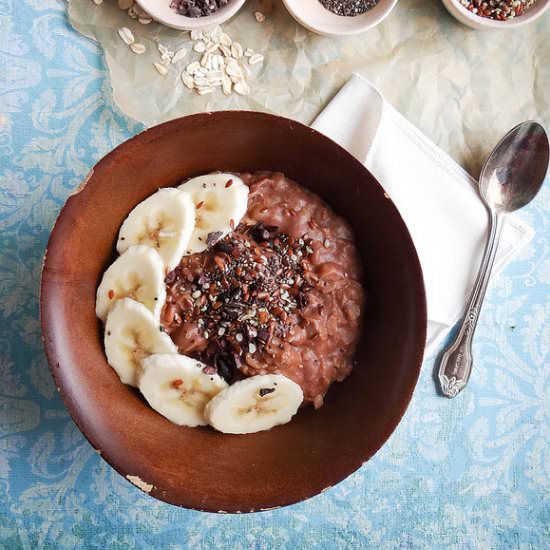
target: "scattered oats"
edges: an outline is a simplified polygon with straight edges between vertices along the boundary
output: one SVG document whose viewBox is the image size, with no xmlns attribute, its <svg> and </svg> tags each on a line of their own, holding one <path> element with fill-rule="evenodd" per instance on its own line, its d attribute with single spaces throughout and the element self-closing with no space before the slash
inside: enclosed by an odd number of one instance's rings
<svg viewBox="0 0 550 550">
<path fill-rule="evenodd" d="M 197 61 L 194 62 L 190 64 L 186 67 L 186 71 L 191 75 L 196 74 L 194 73 L 198 70 L 196 69 L 200 69 L 200 63 Z"/>
<path fill-rule="evenodd" d="M 212 41 L 217 43 L 220 42 L 223 32 L 220 26 L 216 26 L 209 34 L 209 36 Z"/>
<path fill-rule="evenodd" d="M 155 62 L 154 65 L 159 74 L 163 75 L 163 76 L 167 74 L 168 70 L 165 66 L 160 63 Z"/>
<path fill-rule="evenodd" d="M 218 330 L 218 336 L 223 336 L 225 333 L 225 329 L 224 327 L 220 327 Z"/>
<path fill-rule="evenodd" d="M 138 22 L 141 24 L 146 25 L 151 23 L 152 22 L 152 18 L 148 17 L 138 17 Z"/>
<path fill-rule="evenodd" d="M 146 47 L 142 44 L 138 43 L 134 43 L 130 45 L 130 49 L 136 54 L 141 54 L 145 53 L 146 49 Z"/>
<path fill-rule="evenodd" d="M 201 292 L 200 290 L 197 290 L 192 293 L 192 298 L 194 298 L 195 299 L 200 297 L 202 293 Z"/>
<path fill-rule="evenodd" d="M 213 70 L 209 72 L 208 71 L 207 75 L 210 79 L 210 77 L 215 78 L 220 78 L 224 77 L 224 72 L 219 70 Z"/>
<path fill-rule="evenodd" d="M 236 59 L 239 59 L 243 54 L 243 49 L 239 42 L 233 42 L 232 46 L 231 47 L 231 52 L 232 56 Z"/>
<path fill-rule="evenodd" d="M 210 85 L 209 81 L 206 77 L 202 77 L 197 76 L 196 75 L 194 80 L 197 87 L 209 87 Z"/>
<path fill-rule="evenodd" d="M 203 67 L 207 68 L 210 60 L 211 55 L 207 52 L 205 52 L 201 59 L 200 64 L 201 67 Z"/>
<path fill-rule="evenodd" d="M 231 55 L 231 50 L 228 46 L 224 45 L 220 45 L 219 48 L 225 57 L 230 57 Z"/>
<path fill-rule="evenodd" d="M 242 76 L 242 70 L 240 65 L 236 60 L 229 58 L 226 64 L 226 73 L 230 76 Z"/>
<path fill-rule="evenodd" d="M 230 95 L 232 90 L 232 83 L 230 78 L 226 76 L 222 79 L 222 90 L 225 95 Z"/>
<path fill-rule="evenodd" d="M 204 42 L 200 41 L 198 41 L 194 44 L 193 49 L 195 52 L 200 53 L 204 52 L 206 50 L 206 46 Z"/>
<path fill-rule="evenodd" d="M 187 88 L 192 89 L 194 86 L 194 80 L 192 76 L 186 71 L 181 72 L 181 79 L 183 83 Z"/>
<path fill-rule="evenodd" d="M 187 56 L 187 50 L 184 48 L 179 48 L 181 49 L 177 50 L 172 58 L 172 62 L 173 64 L 177 63 Z"/>
<path fill-rule="evenodd" d="M 325 248 L 329 248 L 330 246 L 330 241 L 327 239 L 325 239 L 323 243 L 323 245 Z"/>
<path fill-rule="evenodd" d="M 219 48 L 219 44 L 212 42 L 208 42 L 210 43 L 206 44 L 206 51 L 209 53 L 213 53 Z"/>
<path fill-rule="evenodd" d="M 197 87 L 197 93 L 202 96 L 202 95 L 206 95 L 214 92 L 214 88 L 207 86 L 203 87 Z"/>
<path fill-rule="evenodd" d="M 263 62 L 264 58 L 264 56 L 260 54 L 255 54 L 249 58 L 249 64 L 252 65 Z"/>
<path fill-rule="evenodd" d="M 221 87 L 222 94 L 229 95 L 233 92 L 243 95 L 250 94 L 250 88 L 246 80 L 251 76 L 250 65 L 262 62 L 264 58 L 262 54 L 255 54 L 251 47 L 244 50 L 240 43 L 233 41 L 229 35 L 222 31 L 221 27 L 217 26 L 210 29 L 201 31 L 197 30 L 190 31 L 190 37 L 193 42 L 192 50 L 200 55 L 200 61 L 192 62 L 186 66 L 180 77 L 185 87 L 196 90 L 199 95 L 206 95 L 214 92 L 216 87 Z M 187 51 L 182 47 L 175 53 L 170 51 L 162 44 L 157 44 L 161 57 L 160 63 L 155 63 L 155 67 L 162 75 L 167 73 L 159 69 L 171 63 L 175 64 L 186 57 Z M 242 60 L 244 54 L 247 58 Z"/>
<path fill-rule="evenodd" d="M 118 0 L 117 3 L 118 7 L 123 10 L 127 10 L 130 8 L 134 5 L 134 0 Z"/>
<path fill-rule="evenodd" d="M 232 42 L 232 40 L 228 34 L 224 33 L 222 33 L 219 40 L 220 44 L 224 46 L 231 46 Z"/>
<path fill-rule="evenodd" d="M 223 77 L 213 77 L 209 74 L 207 78 L 210 86 L 218 86 L 222 85 L 223 81 Z"/>
<path fill-rule="evenodd" d="M 238 342 L 242 342 L 243 340 L 243 335 L 241 333 L 237 333 L 235 337 L 237 341 Z"/>
<path fill-rule="evenodd" d="M 134 5 L 132 5 L 127 11 L 128 16 L 129 16 L 133 19 L 137 19 L 138 17 L 138 15 Z"/>
<path fill-rule="evenodd" d="M 103 0 L 93 0 L 94 4 L 98 6 L 102 4 L 103 2 Z"/>
<path fill-rule="evenodd" d="M 256 352 L 256 345 L 252 343 L 249 343 L 248 348 L 249 353 L 252 354 Z"/>
<path fill-rule="evenodd" d="M 126 27 L 122 27 L 118 29 L 118 33 L 121 39 L 128 45 L 130 45 L 134 43 L 134 37 L 132 32 Z"/>
<path fill-rule="evenodd" d="M 247 95 L 250 93 L 250 89 L 248 85 L 244 79 L 242 79 L 235 83 L 234 87 L 234 91 L 239 94 L 242 95 Z"/>
<path fill-rule="evenodd" d="M 207 339 L 209 338 L 209 334 L 206 330 L 203 334 L 204 338 Z"/>
<path fill-rule="evenodd" d="M 242 63 L 241 62 L 240 67 L 242 70 L 245 78 L 248 79 L 251 75 L 251 70 L 245 63 Z"/>
<path fill-rule="evenodd" d="M 255 13 L 254 11 L 254 16 L 259 23 L 263 23 L 264 22 L 266 18 L 264 14 L 262 12 L 256 11 Z"/>
</svg>

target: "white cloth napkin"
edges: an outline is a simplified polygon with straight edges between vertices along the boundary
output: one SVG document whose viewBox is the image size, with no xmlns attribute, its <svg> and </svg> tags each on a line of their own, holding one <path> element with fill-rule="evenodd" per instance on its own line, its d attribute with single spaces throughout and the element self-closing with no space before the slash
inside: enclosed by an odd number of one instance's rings
<svg viewBox="0 0 550 550">
<path fill-rule="evenodd" d="M 488 214 L 476 192 L 476 181 L 454 161 L 395 110 L 372 84 L 358 75 L 354 75 L 311 125 L 340 144 L 364 164 L 378 180 L 392 199 L 407 225 L 418 253 L 425 281 L 428 314 L 427 355 L 434 351 L 461 316 L 474 283 L 488 231 Z M 532 237 L 534 231 L 515 216 L 508 216 L 499 247 L 493 271 L 493 278 Z"/>
</svg>

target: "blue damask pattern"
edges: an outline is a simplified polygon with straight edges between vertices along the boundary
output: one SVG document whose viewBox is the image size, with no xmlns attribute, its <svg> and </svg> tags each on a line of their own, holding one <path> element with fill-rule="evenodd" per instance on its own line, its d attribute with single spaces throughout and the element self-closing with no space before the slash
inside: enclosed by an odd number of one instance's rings
<svg viewBox="0 0 550 550">
<path fill-rule="evenodd" d="M 281 510 L 246 516 L 219 516 L 178 509 L 149 498 L 116 474 L 92 449 L 70 419 L 52 383 L 41 346 L 38 313 L 39 273 L 49 231 L 64 201 L 92 165 L 111 148 L 141 129 L 120 115 L 110 101 L 107 77 L 98 48 L 69 29 L 62 0 L 0 0 L 0 491 L 0 546 L 4 548 L 282 548 L 480 548 L 550 548 L 550 272 L 549 241 L 550 190 L 547 184 L 540 197 L 522 214 L 537 231 L 534 240 L 492 285 L 482 316 L 475 348 L 477 367 L 469 390 L 451 402 L 436 395 L 432 378 L 433 360 L 427 359 L 409 411 L 391 440 L 372 461 L 337 487 L 307 502 Z"/>
</svg>

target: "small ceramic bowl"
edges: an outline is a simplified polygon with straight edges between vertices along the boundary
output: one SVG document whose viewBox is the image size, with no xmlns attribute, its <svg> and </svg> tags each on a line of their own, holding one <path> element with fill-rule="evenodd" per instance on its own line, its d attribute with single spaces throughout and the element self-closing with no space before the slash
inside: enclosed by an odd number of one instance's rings
<svg viewBox="0 0 550 550">
<path fill-rule="evenodd" d="M 228 4 L 218 9 L 213 15 L 194 18 L 183 16 L 170 7 L 171 0 L 136 0 L 140 7 L 144 10 L 155 20 L 169 27 L 182 30 L 198 30 L 222 24 L 235 15 L 244 4 L 246 0 L 229 0 Z"/>
<path fill-rule="evenodd" d="M 230 111 L 192 115 L 156 126 L 123 143 L 96 164 L 79 190 L 71 195 L 56 222 L 45 257 L 41 285 L 41 315 L 44 344 L 56 385 L 75 421 L 97 451 L 129 481 L 156 498 L 185 507 L 214 512 L 249 512 L 292 504 L 319 493 L 347 477 L 377 452 L 398 424 L 410 400 L 420 369 L 426 336 L 426 308 L 422 272 L 412 240 L 397 209 L 365 166 L 329 138 L 295 121 L 263 113 Z M 356 365 L 348 379 L 332 386 L 321 409 L 302 408 L 291 422 L 268 431 L 244 435 L 221 434 L 208 427 L 189 428 L 171 423 L 148 406 L 135 389 L 121 383 L 114 370 L 107 364 L 103 344 L 103 330 L 95 315 L 96 288 L 106 267 L 113 261 L 115 240 L 121 224 L 133 207 L 160 187 L 173 187 L 184 179 L 217 170 L 237 172 L 277 169 L 320 196 L 352 225 L 364 270 L 364 285 L 368 295 L 363 332 L 355 355 Z"/>
<path fill-rule="evenodd" d="M 326 36 L 340 36 L 358 34 L 366 31 L 376 26 L 386 18 L 395 6 L 398 0 L 380 0 L 376 6 L 363 14 L 351 17 L 339 16 L 326 9 L 318 0 L 282 0 L 285 6 L 296 21 L 309 30 L 318 34 Z"/>
<path fill-rule="evenodd" d="M 502 30 L 518 28 L 534 21 L 544 14 L 550 6 L 550 0 L 539 0 L 530 8 L 525 11 L 523 15 L 503 21 L 494 20 L 486 17 L 482 17 L 473 13 L 461 4 L 459 0 L 442 0 L 443 4 L 452 15 L 460 22 L 474 29 L 481 30 Z"/>
</svg>

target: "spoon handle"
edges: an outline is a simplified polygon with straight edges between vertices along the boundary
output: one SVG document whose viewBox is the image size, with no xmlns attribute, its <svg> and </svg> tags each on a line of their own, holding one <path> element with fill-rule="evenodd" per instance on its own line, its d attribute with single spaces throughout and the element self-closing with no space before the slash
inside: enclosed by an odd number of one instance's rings
<svg viewBox="0 0 550 550">
<path fill-rule="evenodd" d="M 475 284 L 468 302 L 467 308 L 455 338 L 449 345 L 441 358 L 438 375 L 442 392 L 447 398 L 453 398 L 464 389 L 470 376 L 473 364 L 472 351 L 472 342 L 482 303 L 484 298 L 499 242 L 504 218 L 490 209 L 489 237 L 486 245 Z"/>
</svg>

